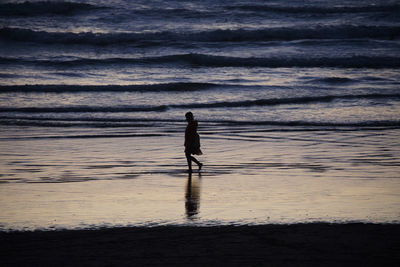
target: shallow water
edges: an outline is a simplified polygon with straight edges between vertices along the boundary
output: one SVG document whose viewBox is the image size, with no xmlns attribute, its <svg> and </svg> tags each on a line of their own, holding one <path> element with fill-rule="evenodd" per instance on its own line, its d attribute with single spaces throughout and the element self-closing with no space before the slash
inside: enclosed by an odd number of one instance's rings
<svg viewBox="0 0 400 267">
<path fill-rule="evenodd" d="M 312 222 L 318 221 L 335 222 L 359 221 L 364 222 L 398 222 L 399 215 L 400 181 L 398 174 L 400 170 L 399 130 L 379 131 L 339 131 L 255 132 L 241 131 L 228 135 L 202 135 L 204 156 L 199 156 L 205 167 L 200 173 L 187 174 L 182 144 L 183 133 L 160 137 L 90 138 L 59 138 L 1 141 L 1 157 L 2 181 L 7 182 L 0 185 L 1 195 L 0 221 L 3 229 L 72 228 L 136 225 L 192 224 L 200 225 L 285 223 Z"/>
</svg>

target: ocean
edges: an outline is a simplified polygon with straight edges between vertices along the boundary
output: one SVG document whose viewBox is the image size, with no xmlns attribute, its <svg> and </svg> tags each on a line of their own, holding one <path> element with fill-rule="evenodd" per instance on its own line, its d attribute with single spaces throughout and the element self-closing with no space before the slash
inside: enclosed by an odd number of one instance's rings
<svg viewBox="0 0 400 267">
<path fill-rule="evenodd" d="M 143 1 L 1 1 L 0 10 L 0 229 L 39 229 L 134 225 L 192 224 L 200 225 L 286 223 L 325 221 L 330 222 L 398 222 L 400 217 L 400 4 L 397 0 L 267 1 L 212 0 L 196 1 L 149 0 Z M 186 124 L 184 114 L 191 110 L 198 122 L 204 156 L 198 157 L 204 164 L 203 172 L 188 176 L 182 143 Z"/>
</svg>

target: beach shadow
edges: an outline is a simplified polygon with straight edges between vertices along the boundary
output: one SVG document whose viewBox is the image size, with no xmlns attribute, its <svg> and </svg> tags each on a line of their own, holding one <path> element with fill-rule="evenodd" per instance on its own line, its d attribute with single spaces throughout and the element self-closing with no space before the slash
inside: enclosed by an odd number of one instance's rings
<svg viewBox="0 0 400 267">
<path fill-rule="evenodd" d="M 201 184 L 200 186 L 201 179 L 201 175 L 199 172 L 198 177 L 192 179 L 192 175 L 193 174 L 189 173 L 187 182 L 185 198 L 185 203 L 186 217 L 191 220 L 192 220 L 196 219 L 199 212 L 200 202 L 200 194 Z"/>
</svg>

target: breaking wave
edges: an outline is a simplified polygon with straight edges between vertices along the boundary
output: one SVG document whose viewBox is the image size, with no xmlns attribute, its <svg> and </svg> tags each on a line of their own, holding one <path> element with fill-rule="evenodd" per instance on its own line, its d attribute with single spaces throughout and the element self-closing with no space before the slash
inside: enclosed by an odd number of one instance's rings
<svg viewBox="0 0 400 267">
<path fill-rule="evenodd" d="M 232 85 L 222 85 L 210 83 L 163 83 L 159 84 L 154 84 L 132 85 L 20 85 L 0 86 L 0 93 L 17 92 L 52 92 L 56 93 L 69 92 L 138 92 L 170 92 L 177 91 L 177 92 L 205 90 L 218 87 L 229 87 Z"/>
<path fill-rule="evenodd" d="M 84 118 L 64 117 L 60 118 L 42 117 L 22 117 L 0 116 L 0 125 L 15 126 L 51 127 L 81 127 L 104 128 L 132 127 L 149 128 L 158 127 L 156 128 L 164 127 L 168 128 L 173 127 L 179 127 L 183 125 L 182 120 L 164 119 L 166 120 L 148 119 L 110 118 Z M 206 120 L 201 122 L 204 127 L 215 127 L 219 126 L 240 127 L 261 127 L 266 126 L 299 127 L 316 127 L 317 130 L 322 130 L 327 129 L 330 127 L 371 127 L 396 128 L 400 127 L 400 120 L 367 121 L 353 122 L 335 122 L 301 121 L 243 121 L 221 120 Z M 309 128 L 309 130 L 313 130 L 313 128 Z"/>
<path fill-rule="evenodd" d="M 365 94 L 361 95 L 335 95 L 289 98 L 265 99 L 236 101 L 230 102 L 226 101 L 207 103 L 176 104 L 153 106 L 112 106 L 108 107 L 102 106 L 72 106 L 50 107 L 0 107 L 0 112 L 11 112 L 34 113 L 85 113 L 108 112 L 114 113 L 117 112 L 164 112 L 171 108 L 178 109 L 183 109 L 192 108 L 196 109 L 211 108 L 227 108 L 261 106 L 269 106 L 291 104 L 304 104 L 324 102 L 331 102 L 335 100 L 346 100 L 369 99 L 379 99 L 388 98 L 386 99 L 400 98 L 400 94 Z"/>
<path fill-rule="evenodd" d="M 304 57 L 276 57 L 262 58 L 252 57 L 246 58 L 199 54 L 178 54 L 176 55 L 171 55 L 155 57 L 131 58 L 111 58 L 101 59 L 81 58 L 69 60 L 34 60 L 14 58 L 0 58 L 0 64 L 27 64 L 62 67 L 77 67 L 87 65 L 105 66 L 118 64 L 122 65 L 126 64 L 131 65 L 143 65 L 154 64 L 158 65 L 165 64 L 180 66 L 185 65 L 205 67 L 268 67 L 272 68 L 285 67 L 334 67 L 357 68 L 395 68 L 400 67 L 400 57 L 382 56 L 360 56 L 338 57 L 320 57 L 316 58 Z"/>
<path fill-rule="evenodd" d="M 195 41 L 198 42 L 243 42 L 266 41 L 288 41 L 310 39 L 358 39 L 362 38 L 375 39 L 396 39 L 400 37 L 400 27 L 396 26 L 364 26 L 340 25 L 338 26 L 324 26 L 304 28 L 273 28 L 253 30 L 244 29 L 226 30 L 216 30 L 193 32 L 177 32 L 171 31 L 140 33 L 103 33 L 83 32 L 79 33 L 65 32 L 55 32 L 39 31 L 23 28 L 6 27 L 0 29 L 0 39 L 7 41 L 68 44 L 107 45 L 133 43 L 140 43 L 147 42 L 162 45 L 166 43 Z"/>
<path fill-rule="evenodd" d="M 257 12 L 265 12 L 286 13 L 295 14 L 299 13 L 304 14 L 325 14 L 348 13 L 385 12 L 400 12 L 400 5 L 396 4 L 382 5 L 378 5 L 352 6 L 314 6 L 310 5 L 294 6 L 286 6 L 267 4 L 243 4 L 239 5 L 235 5 L 227 6 L 228 9 L 233 10 L 239 10 Z"/>
<path fill-rule="evenodd" d="M 320 82 L 330 84 L 342 84 L 354 82 L 355 81 L 349 78 L 341 77 L 324 77 L 326 78 L 321 78 L 315 79 L 311 82 Z"/>
</svg>

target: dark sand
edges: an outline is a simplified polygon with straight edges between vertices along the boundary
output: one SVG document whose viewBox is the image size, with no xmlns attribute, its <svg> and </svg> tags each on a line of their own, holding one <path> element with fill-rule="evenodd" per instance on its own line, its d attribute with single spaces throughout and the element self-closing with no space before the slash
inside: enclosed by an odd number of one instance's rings
<svg viewBox="0 0 400 267">
<path fill-rule="evenodd" d="M 0 233 L 1 252 L 0 266 L 166 266 L 308 266 L 400 266 L 400 224 L 299 224 L 294 225 L 232 226 L 206 227 L 187 227 L 171 226 L 148 228 L 137 227 L 94 230 L 44 231 Z"/>
</svg>

